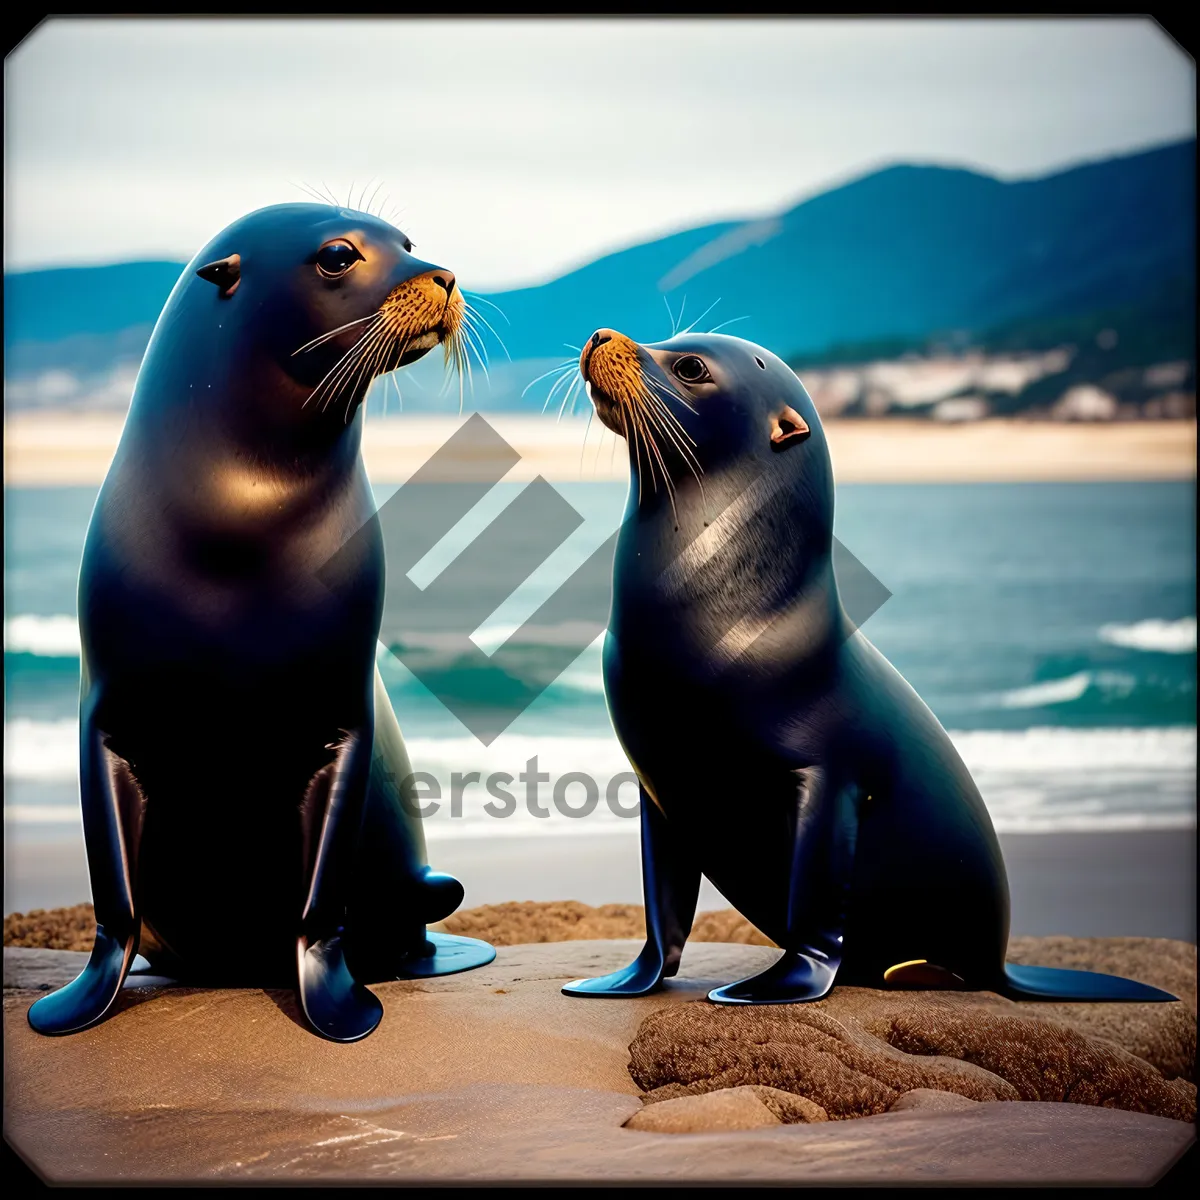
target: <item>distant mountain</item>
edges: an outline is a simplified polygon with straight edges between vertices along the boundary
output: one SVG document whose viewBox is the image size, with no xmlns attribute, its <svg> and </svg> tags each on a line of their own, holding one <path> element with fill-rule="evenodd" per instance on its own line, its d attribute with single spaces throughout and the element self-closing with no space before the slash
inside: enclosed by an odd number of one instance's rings
<svg viewBox="0 0 1200 1200">
<path fill-rule="evenodd" d="M 597 326 L 609 325 L 645 342 L 666 338 L 686 298 L 683 325 L 703 315 L 701 330 L 741 317 L 727 330 L 759 342 L 794 362 L 849 344 L 904 344 L 949 334 L 968 341 L 996 330 L 1087 326 L 1091 314 L 1140 311 L 1190 326 L 1194 299 L 1195 139 L 1034 179 L 1007 183 L 973 171 L 933 166 L 893 166 L 824 193 L 775 216 L 701 226 L 610 254 L 548 283 L 487 296 L 506 316 L 479 305 L 519 365 L 494 372 L 490 400 L 477 392 L 477 407 L 541 407 L 541 393 L 522 402 L 519 389 L 551 360 L 567 357 Z M 19 383 L 48 371 L 94 376 L 138 355 L 183 264 L 155 262 L 17 273 L 5 276 L 5 349 L 9 404 L 49 402 L 64 392 L 57 384 L 41 402 L 36 385 Z M 504 357 L 492 341 L 493 362 Z"/>
<path fill-rule="evenodd" d="M 719 300 L 700 328 L 745 316 L 729 329 L 788 357 L 840 343 L 949 331 L 980 332 L 1021 319 L 1068 316 L 1134 304 L 1180 279 L 1194 292 L 1195 142 L 1191 141 L 1078 168 L 1037 180 L 1006 183 L 968 170 L 896 165 L 820 195 L 776 217 L 725 228 L 663 270 L 663 258 L 646 254 L 662 242 L 615 254 L 544 286 L 491 296 L 512 322 L 504 337 L 514 358 L 555 353 L 563 341 L 579 344 L 596 326 L 612 325 L 640 341 L 662 339 L 670 333 L 663 293 L 676 311 L 686 295 L 685 323 Z"/>
</svg>

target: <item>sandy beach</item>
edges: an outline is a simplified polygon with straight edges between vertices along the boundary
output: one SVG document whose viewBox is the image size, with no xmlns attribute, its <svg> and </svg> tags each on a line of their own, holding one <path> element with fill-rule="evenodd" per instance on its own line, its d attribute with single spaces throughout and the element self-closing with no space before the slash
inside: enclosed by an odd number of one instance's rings
<svg viewBox="0 0 1200 1200">
<path fill-rule="evenodd" d="M 1097 424 L 990 420 L 960 424 L 894 419 L 890 420 L 829 420 L 825 422 L 838 482 L 974 482 L 1192 479 L 1196 469 L 1196 423 L 1192 421 L 1146 421 Z M 98 485 L 103 479 L 123 427 L 123 414 L 18 412 L 5 417 L 5 482 L 8 487 Z M 499 413 L 483 415 L 522 457 L 507 478 L 526 481 L 540 474 L 551 481 L 623 480 L 629 471 L 622 451 L 613 452 L 614 437 L 594 423 L 585 440 L 586 420 Z M 372 481 L 381 484 L 402 483 L 468 418 L 455 416 L 371 417 L 364 428 L 364 456 Z"/>
<path fill-rule="evenodd" d="M 489 967 L 440 980 L 376 984 L 385 1018 L 373 1036 L 352 1046 L 324 1042 L 303 1026 L 289 991 L 180 987 L 134 976 L 106 1022 L 68 1038 L 39 1038 L 24 1019 L 31 1001 L 75 975 L 86 955 L 69 951 L 5 948 L 5 1138 L 46 1179 L 60 1183 L 515 1182 L 975 1183 L 1147 1184 L 1157 1180 L 1194 1141 L 1194 948 L 1177 942 L 1045 939 L 1021 947 L 1036 959 L 1100 970 L 1119 958 L 1128 970 L 1181 996 L 1176 1004 L 1074 1005 L 1016 1004 L 990 993 L 889 992 L 847 987 L 814 1004 L 729 1011 L 702 999 L 715 981 L 762 971 L 779 952 L 758 944 L 690 943 L 677 978 L 649 997 L 584 1002 L 560 993 L 564 980 L 614 969 L 636 952 L 639 942 L 619 938 L 502 946 Z"/>
</svg>

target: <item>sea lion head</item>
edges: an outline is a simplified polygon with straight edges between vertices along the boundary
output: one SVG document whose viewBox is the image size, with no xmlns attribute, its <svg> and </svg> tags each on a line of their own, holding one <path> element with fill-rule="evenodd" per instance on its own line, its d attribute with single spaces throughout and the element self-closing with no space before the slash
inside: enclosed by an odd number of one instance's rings
<svg viewBox="0 0 1200 1200">
<path fill-rule="evenodd" d="M 148 347 L 147 361 L 169 357 L 174 365 L 156 374 L 172 378 L 171 392 L 216 392 L 244 417 L 254 413 L 311 422 L 321 413 L 345 426 L 375 377 L 417 360 L 440 343 L 450 361 L 461 362 L 465 304 L 453 272 L 416 257 L 411 240 L 400 230 L 372 214 L 310 202 L 260 208 L 228 226 L 196 255 L 173 290 Z"/>
<path fill-rule="evenodd" d="M 810 523 L 831 531 L 833 507 L 832 471 L 825 437 L 814 404 L 796 374 L 772 352 L 743 339 L 721 334 L 685 334 L 644 346 L 613 329 L 600 329 L 584 344 L 579 368 L 601 423 L 628 441 L 631 468 L 638 482 L 639 505 L 666 495 L 673 509 L 709 489 L 740 492 L 753 480 L 767 480 L 766 490 L 802 504 Z"/>
<path fill-rule="evenodd" d="M 632 481 L 614 561 L 614 600 L 609 632 L 634 655 L 702 680 L 735 664 L 754 664 L 757 675 L 776 673 L 834 641 L 840 610 L 832 568 L 833 476 L 825 437 L 812 399 L 787 363 L 759 345 L 728 335 L 689 333 L 644 346 L 613 330 L 601 328 L 585 344 L 579 366 L 600 421 L 628 442 Z"/>
</svg>

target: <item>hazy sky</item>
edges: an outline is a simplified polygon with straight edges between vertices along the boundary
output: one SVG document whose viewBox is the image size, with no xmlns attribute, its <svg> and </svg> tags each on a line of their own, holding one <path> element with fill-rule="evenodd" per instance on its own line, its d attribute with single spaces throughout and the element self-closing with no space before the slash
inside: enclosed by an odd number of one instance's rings
<svg viewBox="0 0 1200 1200">
<path fill-rule="evenodd" d="M 253 207 L 305 198 L 290 180 L 327 184 L 340 193 L 382 179 L 420 253 L 453 268 L 467 288 L 539 281 L 608 249 L 702 220 L 767 212 L 887 161 L 910 160 L 966 164 L 1011 178 L 1195 134 L 1194 66 L 1155 25 L 1139 20 L 970 21 L 634 20 L 54 20 L 40 27 L 5 63 L 5 256 L 9 268 L 154 257 L 187 259 L 217 230 Z"/>
</svg>

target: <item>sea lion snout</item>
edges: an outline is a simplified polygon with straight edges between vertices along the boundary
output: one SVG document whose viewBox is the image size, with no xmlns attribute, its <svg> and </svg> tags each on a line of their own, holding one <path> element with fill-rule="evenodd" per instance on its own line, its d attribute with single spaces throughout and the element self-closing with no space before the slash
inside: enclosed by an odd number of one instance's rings
<svg viewBox="0 0 1200 1200">
<path fill-rule="evenodd" d="M 425 349 L 454 337 L 462 323 L 464 302 L 453 273 L 441 267 L 434 267 L 395 286 L 385 299 L 380 310 L 395 338 L 411 350 Z"/>
<path fill-rule="evenodd" d="M 639 345 L 614 329 L 602 328 L 595 331 L 585 344 L 580 357 L 580 373 L 588 385 L 588 394 L 602 423 L 624 437 L 623 409 L 635 401 L 645 386 Z"/>
<path fill-rule="evenodd" d="M 602 328 L 595 331 L 585 344 L 580 356 L 580 372 L 587 381 L 589 379 L 588 372 L 589 363 L 596 350 L 615 339 L 622 339 L 622 335 L 611 329 Z"/>
</svg>

